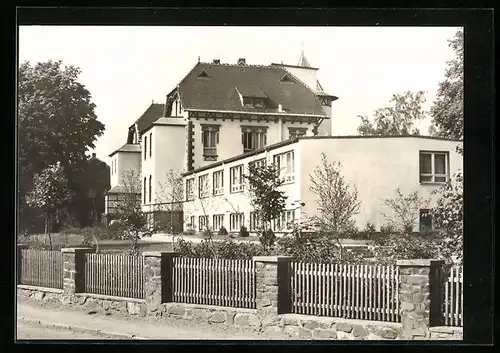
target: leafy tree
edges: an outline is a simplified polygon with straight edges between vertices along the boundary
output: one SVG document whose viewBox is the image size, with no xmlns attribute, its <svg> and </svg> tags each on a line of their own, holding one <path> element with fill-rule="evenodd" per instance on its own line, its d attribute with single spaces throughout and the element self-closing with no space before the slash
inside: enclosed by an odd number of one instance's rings
<svg viewBox="0 0 500 353">
<path fill-rule="evenodd" d="M 423 107 L 425 100 L 425 92 L 421 91 L 415 92 L 407 91 L 401 94 L 394 94 L 388 106 L 381 108 L 375 110 L 373 114 L 373 123 L 367 116 L 360 116 L 361 122 L 357 129 L 360 135 L 377 135 L 381 136 L 408 135 L 419 135 L 419 130 L 415 127 L 415 123 L 425 118 L 427 114 Z"/>
<path fill-rule="evenodd" d="M 461 140 L 463 139 L 463 89 L 464 83 L 463 79 L 464 69 L 464 34 L 463 29 L 459 29 L 453 38 L 448 41 L 450 47 L 454 50 L 455 54 L 454 59 L 448 62 L 448 66 L 445 72 L 445 77 L 444 81 L 440 82 L 437 94 L 437 99 L 434 101 L 430 111 L 432 119 L 431 123 L 430 132 L 432 135 Z M 462 146 L 459 146 L 458 152 L 462 152 Z"/>
<path fill-rule="evenodd" d="M 437 205 L 431 211 L 433 218 L 434 226 L 441 233 L 443 240 L 441 251 L 442 257 L 456 263 L 461 263 L 463 260 L 463 176 L 460 170 L 444 185 L 439 189 L 435 190 L 435 194 L 438 195 Z"/>
<path fill-rule="evenodd" d="M 129 239 L 132 241 L 131 250 L 134 254 L 138 252 L 138 240 L 140 239 L 140 235 L 145 236 L 151 236 L 156 228 L 148 224 L 147 215 L 142 211 L 141 202 L 141 184 L 139 175 L 134 170 L 128 170 L 123 172 L 122 183 L 123 191 L 121 200 L 116 203 L 116 221 L 113 225 L 122 231 L 122 237 L 125 239 Z"/>
<path fill-rule="evenodd" d="M 361 203 L 358 199 L 358 194 L 356 186 L 352 187 L 349 184 L 341 174 L 341 164 L 338 162 L 329 163 L 325 154 L 322 152 L 321 165 L 316 167 L 310 177 L 310 183 L 309 190 L 313 192 L 317 197 L 317 207 L 320 215 L 311 218 L 315 226 L 322 232 L 326 233 L 335 239 L 340 251 L 341 259 L 343 254 L 343 246 L 340 240 L 343 234 L 353 230 L 355 227 L 354 215 L 358 215 Z"/>
<path fill-rule="evenodd" d="M 271 247 L 275 241 L 275 236 L 270 227 L 271 221 L 279 217 L 284 210 L 287 197 L 283 191 L 277 190 L 285 182 L 280 176 L 280 172 L 274 164 L 263 166 L 258 166 L 254 163 L 250 163 L 248 167 L 248 174 L 243 177 L 248 180 L 251 197 L 251 204 L 260 221 L 261 233 L 259 239 L 262 245 L 266 248 Z"/>
<path fill-rule="evenodd" d="M 25 196 L 32 188 L 33 176 L 49 166 L 60 162 L 68 180 L 68 185 L 70 189 L 79 193 L 87 190 L 82 191 L 77 188 L 73 179 L 80 173 L 81 163 L 86 160 L 85 153 L 89 148 L 94 148 L 96 139 L 104 132 L 104 125 L 96 119 L 95 106 L 92 102 L 90 93 L 84 85 L 77 80 L 81 70 L 71 65 L 63 67 L 62 61 L 48 61 L 32 65 L 28 61 L 20 64 L 18 79 L 18 102 L 19 192 L 20 218 L 23 223 L 28 224 L 32 215 L 27 214 Z M 74 202 L 74 206 L 78 206 L 78 202 Z"/>
<path fill-rule="evenodd" d="M 52 249 L 52 241 L 50 233 L 51 229 L 51 224 L 58 216 L 59 212 L 64 208 L 71 197 L 71 193 L 68 189 L 67 182 L 63 169 L 59 163 L 48 167 L 35 175 L 33 182 L 33 189 L 27 194 L 26 201 L 29 206 L 38 210 L 43 214 L 45 221 L 45 234 L 49 239 L 50 246 Z"/>
<path fill-rule="evenodd" d="M 420 209 L 425 209 L 428 207 L 430 200 L 422 198 L 416 190 L 408 195 L 404 195 L 398 186 L 396 190 L 396 196 L 391 198 L 387 198 L 383 200 L 384 205 L 389 208 L 392 213 L 393 214 L 381 213 L 387 221 L 389 226 L 394 230 L 405 233 L 412 233 L 415 222 L 419 219 L 420 213 Z"/>
<path fill-rule="evenodd" d="M 174 234 L 173 222 L 173 217 L 175 212 L 181 212 L 183 208 L 184 194 L 184 186 L 182 176 L 178 173 L 171 169 L 166 173 L 166 181 L 163 183 L 159 183 L 159 191 L 157 198 L 157 203 L 159 203 L 162 210 L 166 210 L 169 214 L 170 218 L 170 228 L 169 230 L 171 234 Z"/>
</svg>

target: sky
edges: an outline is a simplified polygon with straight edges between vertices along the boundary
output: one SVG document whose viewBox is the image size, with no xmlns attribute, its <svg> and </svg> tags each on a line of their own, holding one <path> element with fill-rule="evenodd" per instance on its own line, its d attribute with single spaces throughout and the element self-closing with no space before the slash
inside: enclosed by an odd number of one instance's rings
<svg viewBox="0 0 500 353">
<path fill-rule="evenodd" d="M 360 120 L 358 115 L 372 116 L 373 111 L 388 104 L 394 93 L 422 90 L 426 92 L 427 110 L 435 99 L 439 82 L 443 80 L 448 61 L 452 59 L 454 54 L 447 41 L 456 33 L 457 27 L 206 27 L 60 26 L 19 26 L 19 63 L 29 60 L 33 63 L 51 60 L 62 60 L 64 64 L 78 66 L 82 72 L 78 80 L 89 90 L 96 105 L 96 115 L 106 128 L 104 134 L 97 139 L 95 151 L 99 159 L 109 163 L 109 154 L 126 143 L 128 127 L 143 114 L 152 102 L 163 103 L 167 95 L 199 61 L 209 62 L 217 58 L 223 63 L 236 63 L 238 58 L 245 58 L 247 64 L 266 65 L 274 62 L 297 65 L 302 48 L 311 66 L 319 68 L 318 79 L 325 91 L 340 98 L 332 104 L 333 135 L 356 135 Z M 427 134 L 430 118 L 417 124 L 422 134 Z"/>
</svg>

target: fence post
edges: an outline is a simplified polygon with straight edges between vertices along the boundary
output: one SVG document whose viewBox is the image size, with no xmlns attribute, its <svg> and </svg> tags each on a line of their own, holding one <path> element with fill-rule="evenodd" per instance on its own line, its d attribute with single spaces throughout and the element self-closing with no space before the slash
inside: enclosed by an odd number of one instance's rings
<svg viewBox="0 0 500 353">
<path fill-rule="evenodd" d="M 290 313 L 292 301 L 291 296 L 290 268 L 293 257 L 289 256 L 257 256 L 252 258 L 255 263 L 256 277 L 256 305 L 257 313 L 261 318 L 276 316 L 279 314 Z"/>
<path fill-rule="evenodd" d="M 401 339 L 429 339 L 430 336 L 429 327 L 439 325 L 442 321 L 442 266 L 444 261 L 440 260 L 424 259 L 418 259 L 416 260 L 397 260 L 397 266 L 399 266 L 400 280 L 400 290 L 398 299 L 400 303 L 402 330 Z"/>
<path fill-rule="evenodd" d="M 28 249 L 30 245 L 26 244 L 17 244 L 16 260 L 17 266 L 16 270 L 17 284 L 21 284 L 22 270 L 22 250 L 24 249 Z"/>
<path fill-rule="evenodd" d="M 179 255 L 178 252 L 143 252 L 141 256 L 144 256 L 144 297 L 146 304 L 148 315 L 157 311 L 162 303 L 171 302 L 173 293 L 173 259 Z"/>
<path fill-rule="evenodd" d="M 63 271 L 64 275 L 63 284 L 63 293 L 68 296 L 72 296 L 76 293 L 80 293 L 84 292 L 85 286 L 85 254 L 95 250 L 92 248 L 62 248 L 61 251 L 63 254 Z"/>
</svg>

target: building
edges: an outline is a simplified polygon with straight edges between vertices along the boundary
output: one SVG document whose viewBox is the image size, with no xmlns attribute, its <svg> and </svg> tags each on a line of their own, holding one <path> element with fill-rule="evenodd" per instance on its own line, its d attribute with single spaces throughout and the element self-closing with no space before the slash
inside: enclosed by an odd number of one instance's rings
<svg viewBox="0 0 500 353">
<path fill-rule="evenodd" d="M 219 59 L 209 63 L 198 62 L 192 69 L 167 96 L 165 104 L 152 104 L 140 118 L 129 127 L 126 144 L 111 154 L 111 187 L 106 200 L 106 213 L 111 217 L 117 203 L 129 189 L 123 175 L 136 174 L 136 193 L 140 193 L 143 211 L 148 212 L 154 220 L 172 223 L 174 211 L 184 229 L 189 226 L 201 231 L 206 223 L 216 229 L 221 225 L 232 231 L 238 231 L 241 224 L 254 229 L 248 195 L 241 177 L 250 161 L 267 159 L 267 163 L 276 162 L 283 166 L 287 183 L 283 186 L 288 196 L 287 212 L 276 222 L 275 229 L 280 232 L 289 219 L 302 219 L 315 213 L 314 197 L 308 190 L 308 176 L 319 162 L 321 152 L 344 165 L 346 178 L 357 186 L 363 206 L 357 223 L 363 227 L 367 221 L 380 226 L 380 197 L 385 197 L 399 185 L 405 190 L 415 188 L 427 192 L 435 186 L 419 183 L 419 151 L 437 151 L 443 154 L 430 154 L 432 171 L 434 158 L 440 161 L 445 158 L 446 179 L 450 173 L 461 167 L 461 160 L 454 154 L 456 142 L 420 137 L 369 138 L 365 137 L 332 137 L 332 103 L 339 98 L 325 92 L 318 80 L 318 69 L 311 66 L 302 52 L 298 65 L 273 64 L 267 65 L 248 65 L 245 59 L 240 59 L 234 64 L 222 64 Z M 172 175 L 181 175 L 183 180 L 180 188 L 172 186 Z M 408 170 L 415 170 L 415 178 L 409 177 Z"/>
</svg>

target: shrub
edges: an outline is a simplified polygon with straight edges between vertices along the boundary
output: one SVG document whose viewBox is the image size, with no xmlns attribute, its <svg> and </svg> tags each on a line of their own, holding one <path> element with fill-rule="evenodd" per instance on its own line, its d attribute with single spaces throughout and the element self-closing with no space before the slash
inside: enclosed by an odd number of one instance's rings
<svg viewBox="0 0 500 353">
<path fill-rule="evenodd" d="M 219 229 L 218 235 L 223 236 L 229 235 L 228 234 L 228 232 L 224 226 L 220 226 L 222 227 Z"/>
<path fill-rule="evenodd" d="M 276 236 L 274 232 L 270 228 L 264 231 L 263 231 L 259 238 L 260 243 L 266 248 L 270 248 L 275 244 L 276 240 Z"/>
<path fill-rule="evenodd" d="M 182 257 L 208 258 L 237 259 L 246 260 L 250 259 L 254 256 L 267 255 L 271 253 L 265 250 L 261 244 L 237 242 L 230 239 L 225 239 L 221 241 L 212 241 L 204 240 L 197 244 L 191 243 L 180 238 L 175 245 L 175 250 L 179 252 Z"/>
<path fill-rule="evenodd" d="M 239 234 L 240 237 L 248 237 L 249 235 L 249 233 L 246 227 L 245 226 L 241 226 Z"/>
<path fill-rule="evenodd" d="M 188 229 L 184 231 L 181 233 L 184 235 L 195 235 L 196 233 L 194 229 Z"/>
</svg>

